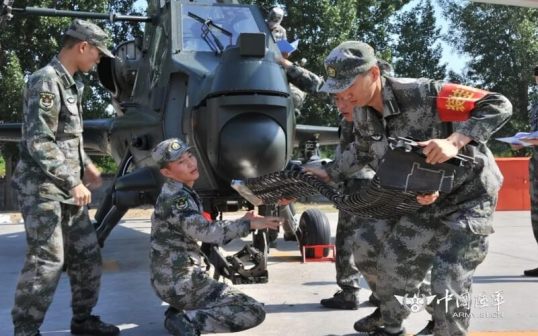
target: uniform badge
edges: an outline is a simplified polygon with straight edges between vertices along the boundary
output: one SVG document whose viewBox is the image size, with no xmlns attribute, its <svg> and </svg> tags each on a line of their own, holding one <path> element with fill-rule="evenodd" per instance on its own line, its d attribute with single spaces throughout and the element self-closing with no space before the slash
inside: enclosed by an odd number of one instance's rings
<svg viewBox="0 0 538 336">
<path fill-rule="evenodd" d="M 371 135 L 371 139 L 375 141 L 380 141 L 382 139 L 382 135 Z"/>
<path fill-rule="evenodd" d="M 182 196 L 178 198 L 176 204 L 176 208 L 179 210 L 183 210 L 187 208 L 188 208 L 188 197 L 186 196 Z"/>
<path fill-rule="evenodd" d="M 54 106 L 54 102 L 55 94 L 48 92 L 41 92 L 40 95 L 39 104 L 40 108 L 44 109 L 45 110 L 49 110 Z"/>
<path fill-rule="evenodd" d="M 75 103 L 75 101 L 76 101 L 74 97 L 68 97 L 67 100 L 67 102 L 71 104 Z"/>
<path fill-rule="evenodd" d="M 177 142 L 173 142 L 171 145 L 171 149 L 175 151 L 181 148 L 181 145 Z"/>
<path fill-rule="evenodd" d="M 336 70 L 335 68 L 331 66 L 327 66 L 326 72 L 327 70 L 327 75 L 330 77 L 336 77 Z"/>
</svg>

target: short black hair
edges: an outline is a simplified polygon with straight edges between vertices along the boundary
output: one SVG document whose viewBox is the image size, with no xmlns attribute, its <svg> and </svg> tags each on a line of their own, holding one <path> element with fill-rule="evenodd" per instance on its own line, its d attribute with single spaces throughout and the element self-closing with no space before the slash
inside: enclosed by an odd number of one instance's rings
<svg viewBox="0 0 538 336">
<path fill-rule="evenodd" d="M 66 34 L 63 37 L 63 47 L 69 49 L 76 45 L 78 43 L 82 42 L 82 40 L 76 38 Z"/>
</svg>

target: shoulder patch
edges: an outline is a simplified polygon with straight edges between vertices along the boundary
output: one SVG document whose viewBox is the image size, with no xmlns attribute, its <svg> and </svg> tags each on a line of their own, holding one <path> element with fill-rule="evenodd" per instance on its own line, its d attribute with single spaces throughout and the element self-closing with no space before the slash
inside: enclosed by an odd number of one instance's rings
<svg viewBox="0 0 538 336">
<path fill-rule="evenodd" d="M 179 210 L 183 210 L 187 208 L 188 208 L 188 196 L 186 195 L 182 195 L 178 197 L 177 197 L 175 201 L 175 207 Z"/>
<path fill-rule="evenodd" d="M 436 105 L 441 121 L 447 122 L 454 121 L 464 121 L 470 119 L 470 112 L 475 108 L 476 102 L 488 94 L 489 92 L 487 91 L 453 83 L 448 83 L 443 85 L 436 99 Z"/>
<path fill-rule="evenodd" d="M 54 101 L 55 95 L 54 93 L 46 92 L 40 92 L 39 97 L 39 107 L 45 110 L 50 110 L 54 105 Z"/>
</svg>

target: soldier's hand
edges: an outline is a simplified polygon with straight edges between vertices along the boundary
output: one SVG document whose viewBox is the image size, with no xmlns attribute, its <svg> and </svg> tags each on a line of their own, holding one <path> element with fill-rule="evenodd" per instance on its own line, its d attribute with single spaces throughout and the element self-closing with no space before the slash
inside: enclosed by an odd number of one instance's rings
<svg viewBox="0 0 538 336">
<path fill-rule="evenodd" d="M 417 202 L 422 205 L 429 205 L 433 203 L 437 200 L 439 196 L 439 192 L 437 191 L 431 194 L 420 194 L 416 196 Z"/>
<path fill-rule="evenodd" d="M 330 177 L 326 171 L 322 169 L 309 167 L 303 167 L 303 169 L 304 171 L 316 176 L 318 178 L 322 181 L 327 183 L 328 182 L 330 181 Z"/>
<path fill-rule="evenodd" d="M 278 200 L 277 204 L 280 206 L 286 206 L 296 201 L 296 199 L 294 198 L 289 199 L 285 198 L 281 198 L 283 199 Z"/>
<path fill-rule="evenodd" d="M 278 230 L 279 226 L 284 222 L 283 218 L 268 216 L 266 217 L 258 216 L 250 220 L 251 221 L 250 228 L 253 230 L 261 229 L 265 229 Z"/>
<path fill-rule="evenodd" d="M 445 139 L 433 139 L 417 143 L 423 147 L 423 152 L 426 156 L 426 162 L 430 164 L 435 164 L 442 163 L 456 156 L 461 148 L 470 142 L 472 139 L 469 137 L 460 133 L 455 132 Z"/>
<path fill-rule="evenodd" d="M 85 167 L 84 173 L 84 177 L 83 182 L 86 187 L 93 190 L 98 188 L 102 185 L 102 181 L 101 174 L 98 168 L 92 163 L 91 163 Z"/>
<path fill-rule="evenodd" d="M 435 164 L 442 163 L 454 157 L 458 154 L 458 148 L 452 143 L 445 139 L 431 139 L 431 140 L 420 142 L 418 142 L 419 145 L 424 147 L 423 152 L 426 156 L 426 163 Z"/>
<path fill-rule="evenodd" d="M 89 190 L 81 183 L 70 190 L 70 193 L 74 200 L 76 205 L 81 206 L 88 205 L 91 201 L 91 194 Z"/>
</svg>

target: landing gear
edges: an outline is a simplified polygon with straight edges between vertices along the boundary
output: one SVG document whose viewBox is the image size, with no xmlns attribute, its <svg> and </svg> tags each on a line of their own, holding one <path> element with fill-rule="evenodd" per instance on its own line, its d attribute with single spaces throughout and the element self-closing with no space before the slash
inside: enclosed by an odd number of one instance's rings
<svg viewBox="0 0 538 336">
<path fill-rule="evenodd" d="M 324 213 L 317 209 L 307 209 L 301 216 L 299 223 L 300 241 L 299 239 L 301 253 L 303 250 L 303 245 L 323 245 L 330 244 L 330 239 L 331 237 L 329 220 Z M 314 251 L 308 248 L 305 252 L 307 258 L 315 258 L 319 256 L 314 255 Z M 327 257 L 329 253 L 329 248 L 323 250 L 323 257 Z"/>
</svg>

